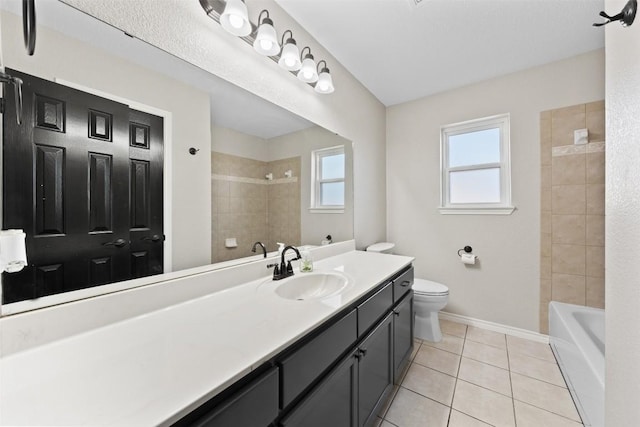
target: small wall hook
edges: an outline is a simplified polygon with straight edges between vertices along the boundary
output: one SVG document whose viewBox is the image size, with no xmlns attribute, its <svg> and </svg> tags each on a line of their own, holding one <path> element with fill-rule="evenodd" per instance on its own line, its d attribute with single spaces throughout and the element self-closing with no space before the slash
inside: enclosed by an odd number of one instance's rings
<svg viewBox="0 0 640 427">
<path fill-rule="evenodd" d="M 637 0 L 629 0 L 621 12 L 614 16 L 610 16 L 603 11 L 600 12 L 599 15 L 607 19 L 605 22 L 598 23 L 594 23 L 593 26 L 600 27 L 615 21 L 619 21 L 623 27 L 627 27 L 631 25 L 634 21 L 637 9 Z"/>
<path fill-rule="evenodd" d="M 188 150 L 191 155 L 196 155 L 197 152 L 201 150 L 199 149 L 197 149 L 193 147 L 190 147 L 192 148 L 188 148 L 190 149 Z"/>
</svg>

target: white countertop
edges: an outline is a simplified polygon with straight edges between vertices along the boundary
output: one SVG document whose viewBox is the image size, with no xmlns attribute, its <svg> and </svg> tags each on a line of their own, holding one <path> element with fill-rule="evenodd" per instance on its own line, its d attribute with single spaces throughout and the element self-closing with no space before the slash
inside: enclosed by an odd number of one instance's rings
<svg viewBox="0 0 640 427">
<path fill-rule="evenodd" d="M 314 270 L 339 270 L 351 277 L 355 284 L 339 296 L 323 300 L 294 301 L 278 297 L 273 290 L 278 282 L 271 282 L 269 276 L 192 300 L 0 358 L 0 425 L 75 425 L 146 426 L 171 424 L 274 356 L 346 306 L 355 301 L 376 285 L 411 263 L 413 259 L 408 257 L 354 251 L 314 262 Z"/>
</svg>

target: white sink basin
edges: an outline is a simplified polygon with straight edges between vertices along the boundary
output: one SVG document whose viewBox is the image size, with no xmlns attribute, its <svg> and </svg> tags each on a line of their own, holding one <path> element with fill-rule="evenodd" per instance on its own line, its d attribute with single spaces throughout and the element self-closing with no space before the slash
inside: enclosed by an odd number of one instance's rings
<svg viewBox="0 0 640 427">
<path fill-rule="evenodd" d="M 321 272 L 299 273 L 289 278 L 283 280 L 277 286 L 275 290 L 276 294 L 283 298 L 293 300 L 317 300 L 335 296 L 344 291 L 351 283 L 350 279 L 345 275 L 339 272 L 332 271 L 330 272 Z"/>
</svg>

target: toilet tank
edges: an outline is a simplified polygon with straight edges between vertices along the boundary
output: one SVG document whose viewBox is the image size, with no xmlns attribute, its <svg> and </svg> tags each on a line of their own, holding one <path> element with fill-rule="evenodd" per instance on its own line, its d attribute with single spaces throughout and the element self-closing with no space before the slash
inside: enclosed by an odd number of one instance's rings
<svg viewBox="0 0 640 427">
<path fill-rule="evenodd" d="M 392 254 L 394 249 L 395 245 L 394 243 L 386 242 L 379 242 L 366 247 L 366 251 L 370 252 L 374 252 Z"/>
</svg>

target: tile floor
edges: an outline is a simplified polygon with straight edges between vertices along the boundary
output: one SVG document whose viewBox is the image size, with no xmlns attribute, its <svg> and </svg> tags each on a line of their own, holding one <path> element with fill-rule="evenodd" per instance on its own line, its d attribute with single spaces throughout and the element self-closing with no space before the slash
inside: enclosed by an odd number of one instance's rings
<svg viewBox="0 0 640 427">
<path fill-rule="evenodd" d="M 387 405 L 380 414 L 379 427 L 476 427 L 497 426 L 538 427 L 581 427 L 580 418 L 549 346 L 544 344 L 450 321 L 442 320 L 443 341 L 436 343 L 424 342 L 417 340 L 410 364 L 400 385 L 396 387 Z"/>
</svg>

